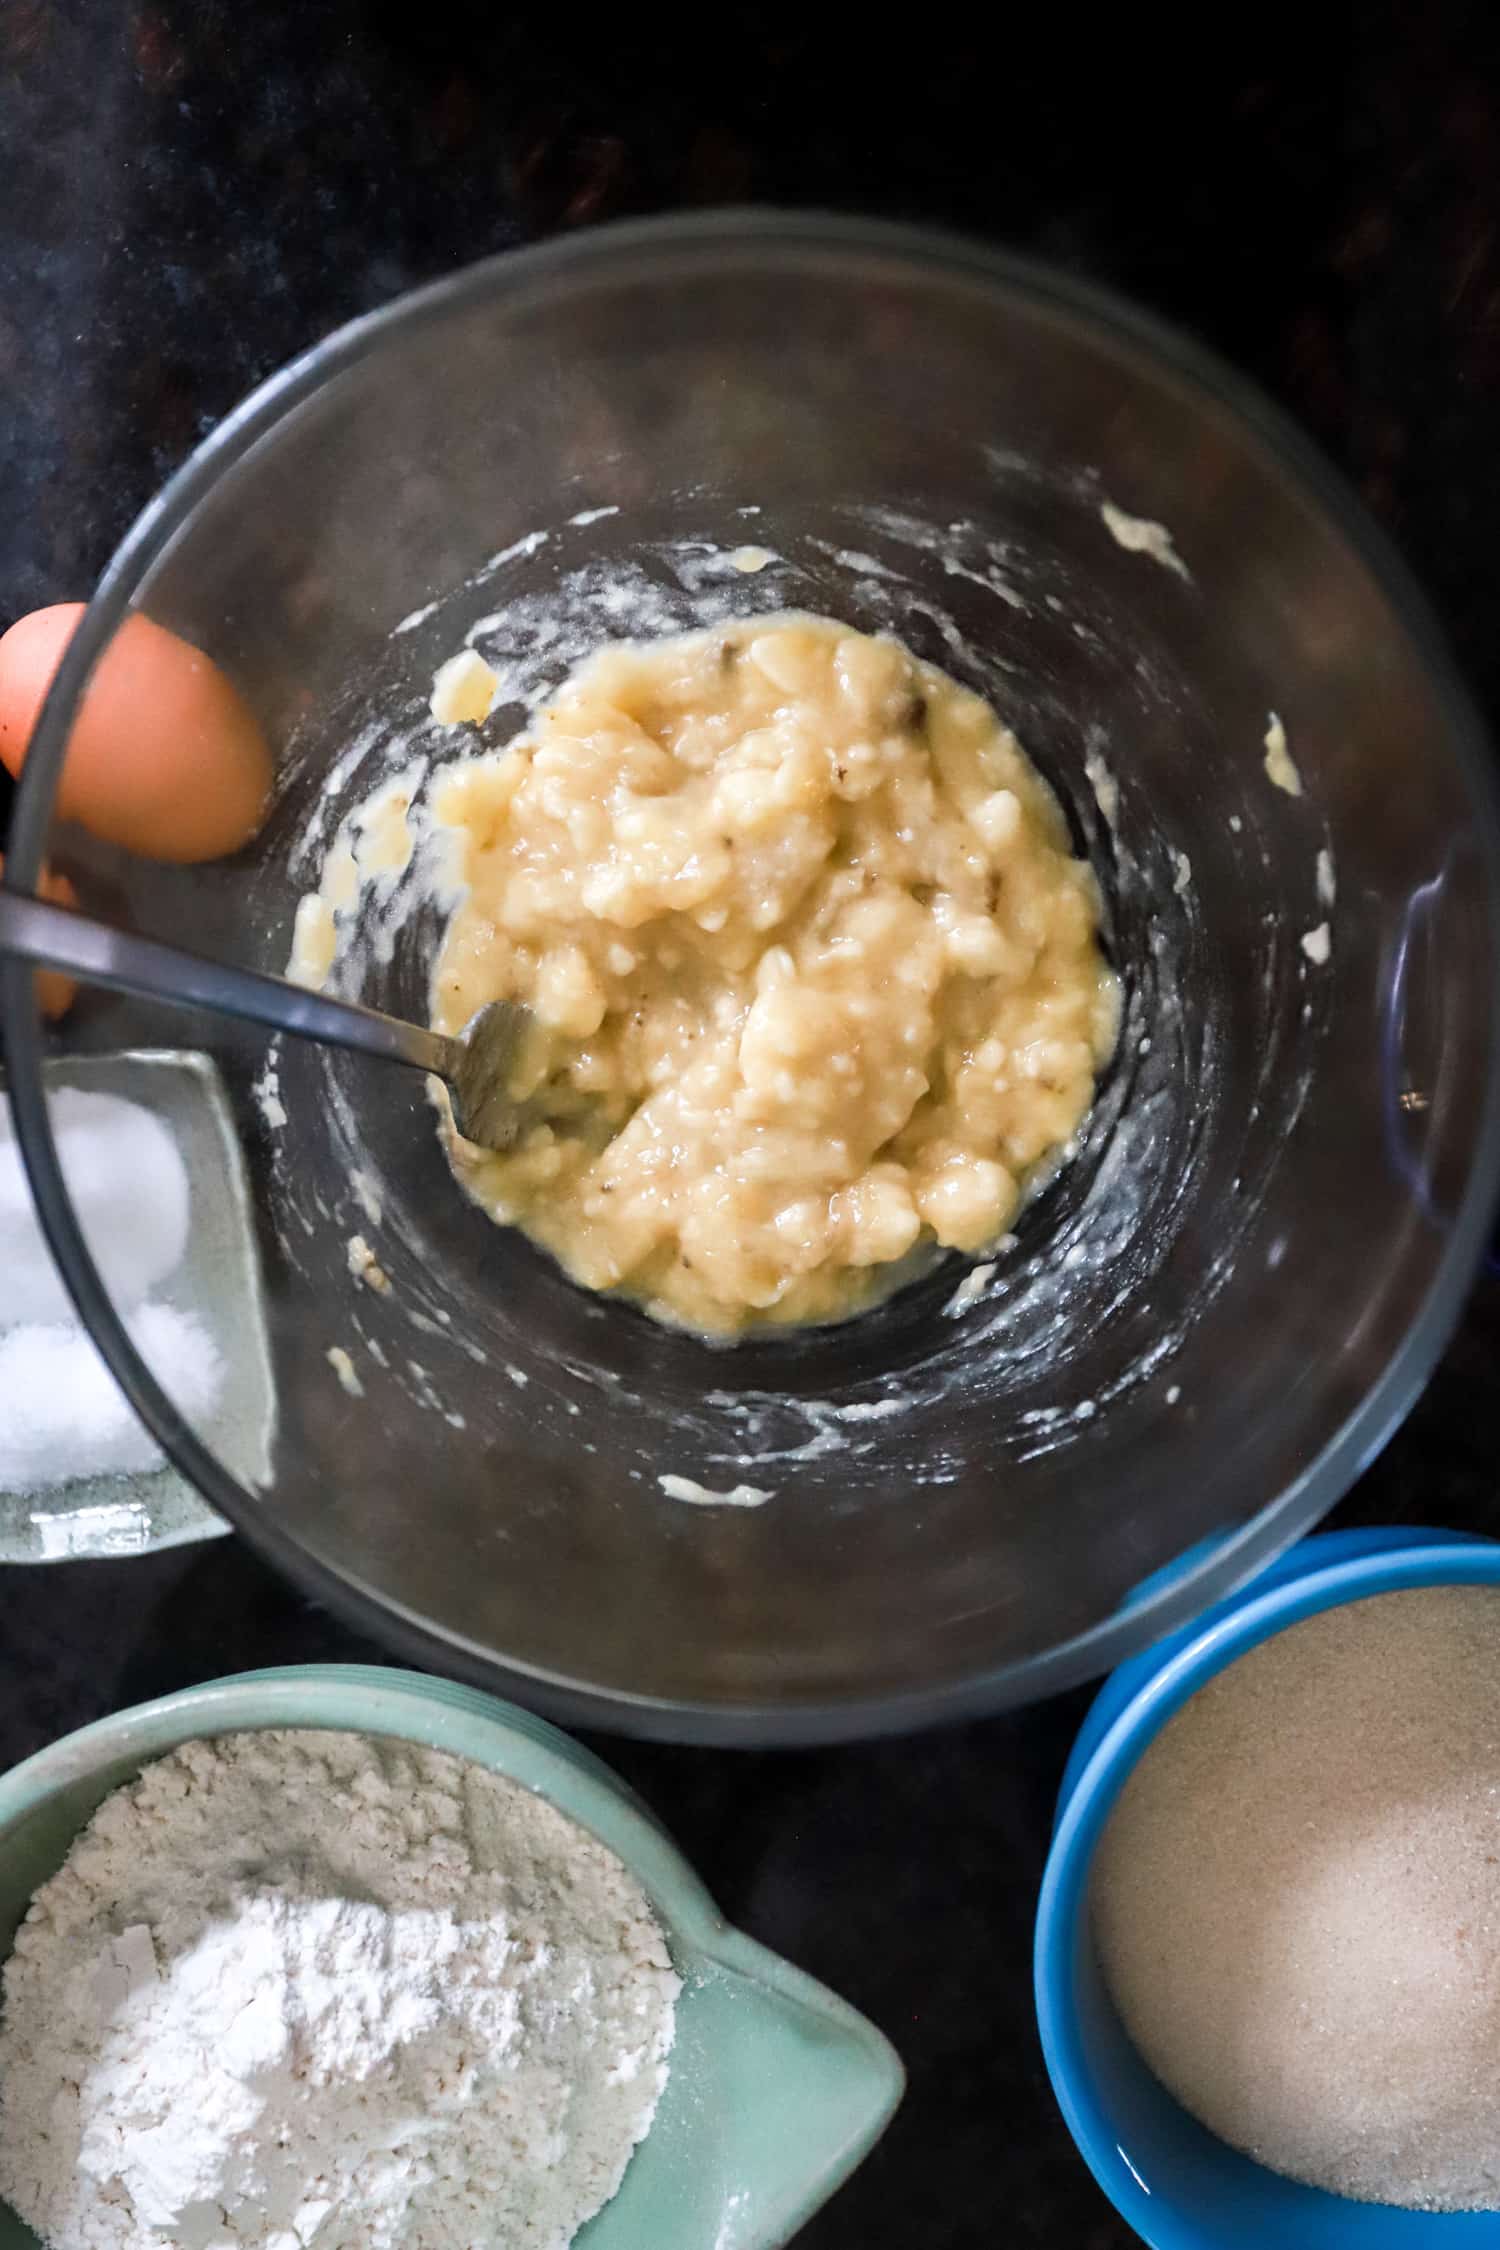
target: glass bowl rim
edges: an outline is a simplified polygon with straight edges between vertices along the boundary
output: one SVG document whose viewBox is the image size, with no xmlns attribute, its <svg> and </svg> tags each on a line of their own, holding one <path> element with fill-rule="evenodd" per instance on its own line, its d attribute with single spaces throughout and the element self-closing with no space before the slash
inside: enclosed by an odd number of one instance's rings
<svg viewBox="0 0 1500 2250">
<path fill-rule="evenodd" d="M 669 1740 L 725 1744 L 789 1744 L 861 1739 L 977 1715 L 1064 1690 L 1100 1673 L 1236 1588 L 1318 1520 L 1376 1455 L 1415 1402 L 1454 1327 L 1480 1259 L 1500 1186 L 1500 979 L 1492 1005 L 1486 1084 L 1468 1177 L 1426 1296 L 1377 1380 L 1303 1472 L 1197 1563 L 1161 1571 L 1154 1591 L 1050 1649 L 925 1688 L 778 1705 L 657 1698 L 611 1689 L 490 1653 L 307 1553 L 183 1421 L 134 1348 L 93 1264 L 67 1196 L 41 1088 L 42 1031 L 27 967 L 0 957 L 0 1039 L 19 1144 L 44 1232 L 81 1317 L 122 1389 L 171 1460 L 249 1543 L 304 1592 L 420 1669 L 447 1673 L 527 1703 L 561 1721 Z M 944 230 L 813 212 L 750 208 L 619 222 L 486 257 L 355 318 L 268 377 L 209 433 L 135 520 L 106 567 L 47 693 L 19 783 L 1 884 L 25 892 L 37 881 L 70 722 L 90 674 L 146 576 L 206 495 L 279 421 L 397 333 L 441 320 L 471 301 L 515 299 L 538 287 L 566 292 L 609 277 L 629 261 L 750 255 L 865 258 L 1037 305 L 1140 357 L 1239 422 L 1338 531 L 1390 603 L 1420 658 L 1469 792 L 1493 910 L 1500 922 L 1500 790 L 1486 733 L 1425 597 L 1359 499 L 1303 433 L 1249 382 L 1188 336 L 1096 283 Z"/>
</svg>

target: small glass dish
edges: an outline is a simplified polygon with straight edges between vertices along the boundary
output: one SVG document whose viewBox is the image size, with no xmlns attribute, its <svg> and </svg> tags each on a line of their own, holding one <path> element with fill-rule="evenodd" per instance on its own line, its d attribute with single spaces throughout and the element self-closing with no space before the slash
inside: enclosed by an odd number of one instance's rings
<svg viewBox="0 0 1500 2250">
<path fill-rule="evenodd" d="M 226 1092 L 211 1059 L 200 1052 L 162 1049 L 50 1056 L 42 1076 L 49 1096 L 66 1089 L 113 1095 L 147 1110 L 169 1128 L 187 1173 L 190 1202 L 189 1242 L 180 1268 L 152 1294 L 201 1321 L 224 1362 L 224 1385 L 210 1423 L 213 1443 L 252 1487 L 269 1473 L 275 1396 L 267 1343 L 259 1255 L 243 1151 Z M 135 1474 L 105 1474 L 33 1490 L 0 1491 L 0 1563 L 43 1562 L 129 1554 L 216 1537 L 230 1528 L 170 1462 Z"/>
</svg>

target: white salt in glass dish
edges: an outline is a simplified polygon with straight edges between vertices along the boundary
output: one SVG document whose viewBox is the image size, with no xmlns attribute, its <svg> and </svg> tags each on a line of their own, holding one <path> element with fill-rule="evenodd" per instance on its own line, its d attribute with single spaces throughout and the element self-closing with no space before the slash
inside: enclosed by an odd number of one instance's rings
<svg viewBox="0 0 1500 2250">
<path fill-rule="evenodd" d="M 899 2058 L 878 2030 L 826 1989 L 724 1922 L 703 1886 L 650 1814 L 606 1767 L 544 1722 L 480 1692 L 433 1678 L 381 1667 L 303 1666 L 226 1678 L 116 1714 L 59 1741 L 0 1779 L 0 1955 L 7 1953 L 32 1893 L 59 1868 L 79 1831 L 106 1795 L 152 1760 L 193 1739 L 267 1727 L 330 1729 L 397 1738 L 465 1758 L 536 1792 L 616 1854 L 646 1892 L 682 1980 L 669 2075 L 653 2125 L 632 2158 L 619 2191 L 578 2237 L 591 2250 L 766 2250 L 787 2241 L 862 2160 L 893 2114 L 905 2083 Z M 35 2236 L 0 2203 L 0 2250 L 38 2250 Z"/>
<path fill-rule="evenodd" d="M 151 1182 L 164 1242 L 158 1257 L 137 1223 L 143 1184 L 138 1176 L 111 1182 L 89 1220 L 109 1242 L 109 1197 L 136 1197 L 136 1209 L 123 1220 L 117 1254 L 130 1268 L 148 1312 L 142 1335 L 166 1382 L 204 1438 L 231 1451 L 252 1483 L 266 1476 L 274 1421 L 274 1392 L 267 1343 L 261 1272 L 241 1145 L 217 1070 L 204 1053 L 162 1049 L 50 1058 L 44 1070 L 49 1096 L 69 1090 L 114 1096 L 150 1114 L 174 1142 L 181 1171 Z M 25 1273 L 7 1273 L 0 1308 L 0 1358 L 25 1323 L 25 1366 L 43 1386 L 34 1403 L 40 1445 L 56 1423 L 72 1451 L 86 1453 L 90 1428 L 104 1449 L 133 1464 L 154 1456 L 157 1463 L 33 1486 L 0 1455 L 0 1564 L 130 1553 L 212 1537 L 229 1529 L 180 1472 L 166 1463 L 108 1377 L 84 1329 L 63 1348 L 55 1330 L 39 1338 L 32 1323 L 54 1324 L 73 1312 L 52 1275 Z M 147 1145 L 133 1151 L 136 1166 L 150 1166 L 153 1151 Z M 185 1173 L 186 1213 L 175 1208 Z M 49 1383 L 68 1395 L 48 1398 Z"/>
<path fill-rule="evenodd" d="M 1277 1632 L 1340 1604 L 1409 1588 L 1439 1586 L 1500 1587 L 1500 1543 L 1426 1528 L 1344 1531 L 1307 1538 L 1242 1591 L 1118 1669 L 1102 1689 L 1081 1730 L 1064 1777 L 1035 1929 L 1035 1989 L 1044 2057 L 1065 2121 L 1106 2195 L 1152 2250 L 1262 2250 L 1278 2242 L 1294 2250 L 1500 2250 L 1500 2211 L 1434 2213 L 1355 2201 L 1282 2177 L 1229 2146 L 1192 2117 L 1156 2079 L 1128 2037 L 1105 1986 L 1090 1925 L 1090 1888 L 1099 1843 L 1126 1782 L 1163 1727 L 1206 1682 Z"/>
</svg>

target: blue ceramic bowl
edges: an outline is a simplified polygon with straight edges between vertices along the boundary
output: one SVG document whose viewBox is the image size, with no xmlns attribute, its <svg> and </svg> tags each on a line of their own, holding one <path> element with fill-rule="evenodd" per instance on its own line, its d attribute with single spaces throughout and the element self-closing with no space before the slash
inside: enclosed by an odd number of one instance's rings
<svg viewBox="0 0 1500 2250">
<path fill-rule="evenodd" d="M 1112 1808 L 1136 1764 L 1164 1724 L 1206 1681 L 1260 1642 L 1304 1617 L 1355 1599 L 1404 1588 L 1450 1583 L 1500 1585 L 1500 1543 L 1425 1528 L 1344 1531 L 1307 1538 L 1238 1593 L 1114 1671 L 1091 1708 L 1066 1769 L 1039 1906 L 1035 1946 L 1035 1986 L 1041 2038 L 1052 2085 L 1072 2135 L 1106 2195 L 1154 2250 L 1500 2250 L 1500 2214 L 1428 2214 L 1359 2203 L 1288 2181 L 1227 2146 L 1186 2113 L 1151 2074 L 1128 2039 L 1105 1990 L 1089 1929 L 1088 1896 L 1094 1853 Z"/>
</svg>

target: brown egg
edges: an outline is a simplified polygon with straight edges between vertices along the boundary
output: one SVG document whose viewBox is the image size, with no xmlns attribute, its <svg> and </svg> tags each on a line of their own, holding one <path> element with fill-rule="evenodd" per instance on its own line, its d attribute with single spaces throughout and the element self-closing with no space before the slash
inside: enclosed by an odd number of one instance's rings
<svg viewBox="0 0 1500 2250">
<path fill-rule="evenodd" d="M 35 984 L 38 1004 L 46 1017 L 54 1021 L 65 1014 L 76 996 L 77 982 L 60 970 L 42 969 L 35 973 Z M 44 867 L 36 895 L 51 903 L 75 909 L 79 904 L 76 892 L 67 878 Z M 0 857 L 0 874 L 5 862 Z"/>
<path fill-rule="evenodd" d="M 67 748 L 56 808 L 98 836 L 146 857 L 182 862 L 211 859 L 232 851 L 253 836 L 266 807 L 272 778 L 271 756 L 252 713 L 222 671 L 195 647 L 139 614 L 131 614 L 116 633 L 87 688 Z M 24 616 L 0 638 L 0 762 L 18 775 L 41 704 L 83 609 L 82 604 L 62 604 Z"/>
</svg>

